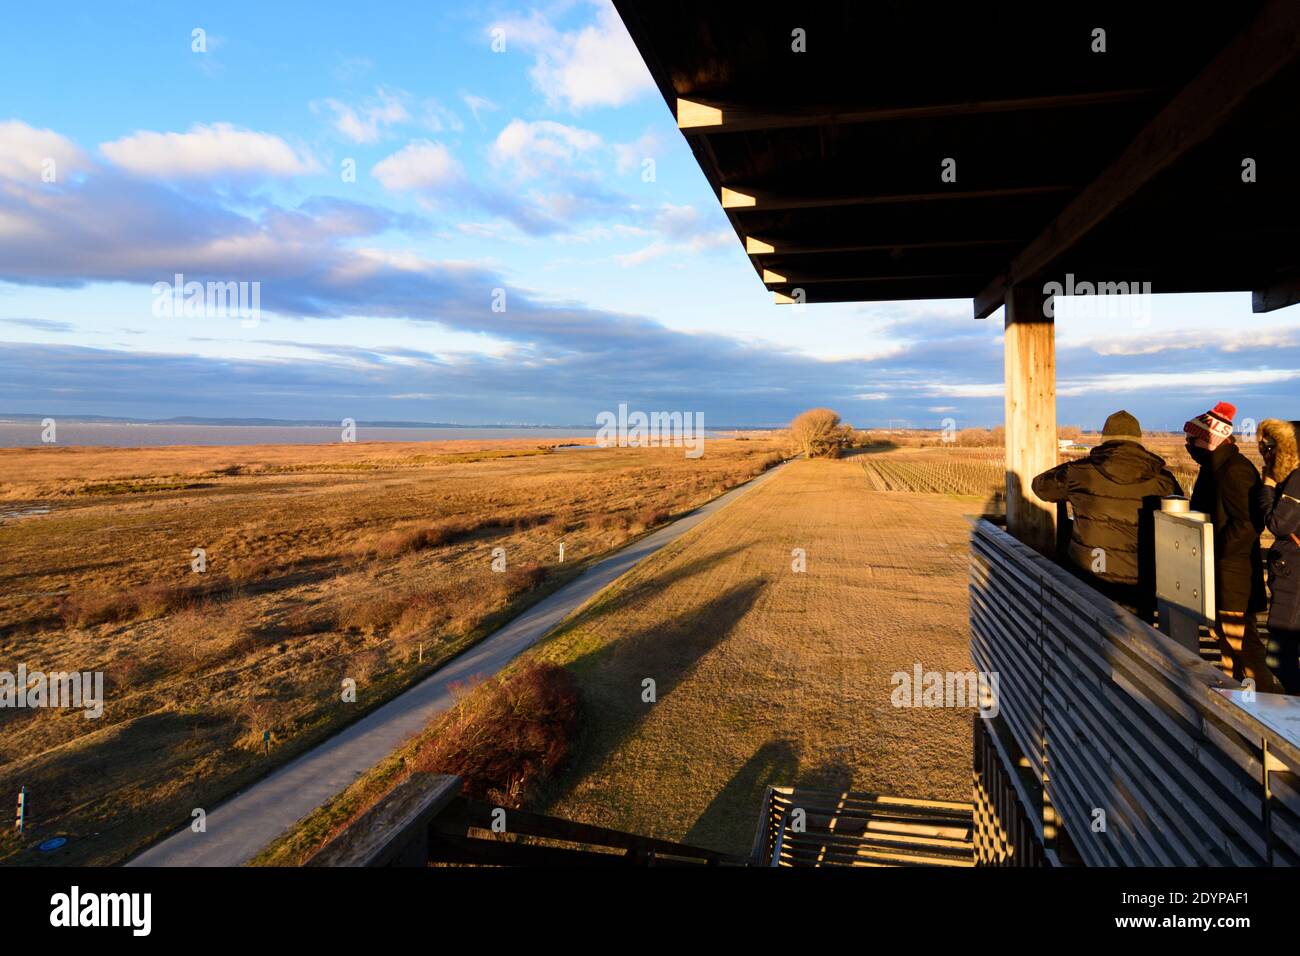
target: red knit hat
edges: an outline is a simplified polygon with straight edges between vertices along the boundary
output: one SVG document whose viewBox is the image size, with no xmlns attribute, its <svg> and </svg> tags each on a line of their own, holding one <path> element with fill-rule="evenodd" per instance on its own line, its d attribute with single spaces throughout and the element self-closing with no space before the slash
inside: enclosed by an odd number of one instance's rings
<svg viewBox="0 0 1300 956">
<path fill-rule="evenodd" d="M 1184 428 L 1188 440 L 1211 451 L 1215 449 L 1232 435 L 1234 419 L 1237 411 L 1235 406 L 1226 402 L 1220 402 L 1212 409 L 1186 422 Z"/>
</svg>

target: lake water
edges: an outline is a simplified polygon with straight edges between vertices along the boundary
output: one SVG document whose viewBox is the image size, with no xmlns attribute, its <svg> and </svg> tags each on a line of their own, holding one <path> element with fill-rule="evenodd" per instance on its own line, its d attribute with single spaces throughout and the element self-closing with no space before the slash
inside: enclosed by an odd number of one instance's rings
<svg viewBox="0 0 1300 956">
<path fill-rule="evenodd" d="M 57 420 L 56 433 L 58 446 L 95 446 L 132 447 L 186 445 L 327 444 L 340 442 L 342 428 L 327 426 L 223 425 L 93 423 Z M 369 427 L 361 424 L 356 427 L 356 441 L 361 442 L 406 442 L 535 438 L 542 440 L 595 438 L 596 426 L 589 428 L 463 428 Z M 21 422 L 0 422 L 0 447 L 41 446 L 42 427 L 39 421 Z"/>
</svg>

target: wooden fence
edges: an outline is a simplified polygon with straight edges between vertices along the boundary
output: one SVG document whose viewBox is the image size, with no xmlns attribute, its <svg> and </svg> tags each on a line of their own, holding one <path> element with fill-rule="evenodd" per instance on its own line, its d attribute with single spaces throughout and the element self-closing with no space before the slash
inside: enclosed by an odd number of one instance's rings
<svg viewBox="0 0 1300 956">
<path fill-rule="evenodd" d="M 813 866 L 933 866 L 968 867 L 974 865 L 972 807 L 969 803 L 896 797 L 862 792 L 822 792 L 789 787 L 767 787 L 749 864 L 768 867 Z"/>
<path fill-rule="evenodd" d="M 1037 867 L 1045 864 L 1042 820 L 1040 815 L 1031 816 L 1028 809 L 1041 806 L 1041 782 L 1033 778 L 1002 721 L 975 716 L 973 731 L 973 856 L 978 866 L 1019 867 Z"/>
<path fill-rule="evenodd" d="M 312 857 L 306 865 L 317 867 L 425 866 L 435 862 L 479 865 L 606 866 L 743 865 L 747 860 L 728 854 L 520 810 L 502 808 L 461 796 L 462 782 L 459 777 L 415 772 L 354 821 Z"/>
<path fill-rule="evenodd" d="M 1300 752 L 1270 729 L 1247 718 L 1222 691 L 1239 685 L 994 525 L 981 520 L 972 535 L 970 601 L 972 656 L 981 671 L 998 675 L 997 718 L 988 722 L 988 739 L 975 738 L 984 760 L 997 759 L 999 776 L 977 774 L 977 803 L 993 807 L 992 791 L 997 788 L 1004 803 L 1013 790 L 1050 863 L 1076 858 L 1089 865 L 1296 865 L 1300 860 Z"/>
</svg>

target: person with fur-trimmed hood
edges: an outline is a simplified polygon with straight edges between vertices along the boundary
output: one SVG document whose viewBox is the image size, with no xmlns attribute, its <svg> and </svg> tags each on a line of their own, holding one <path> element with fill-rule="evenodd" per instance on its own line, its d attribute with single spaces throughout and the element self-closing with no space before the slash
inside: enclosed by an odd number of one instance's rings
<svg viewBox="0 0 1300 956">
<path fill-rule="evenodd" d="M 1258 427 L 1257 438 L 1259 450 L 1265 464 L 1262 484 L 1258 492 L 1258 507 L 1267 528 L 1274 536 L 1275 540 L 1268 554 L 1268 584 L 1271 595 L 1269 617 L 1268 664 L 1289 694 L 1300 694 L 1300 529 L 1300 423 L 1267 418 Z"/>
<path fill-rule="evenodd" d="M 1214 527 L 1216 634 L 1219 644 L 1221 669 L 1236 680 L 1251 679 L 1260 692 L 1282 692 L 1283 687 L 1269 668 L 1254 617 L 1267 606 L 1259 537 L 1265 525 L 1259 511 L 1258 490 L 1262 484 L 1258 470 L 1236 445 L 1233 435 L 1236 406 L 1222 401 L 1208 411 L 1188 421 L 1184 427 L 1187 450 L 1200 469 L 1190 500 L 1191 510 L 1207 514 Z"/>
</svg>

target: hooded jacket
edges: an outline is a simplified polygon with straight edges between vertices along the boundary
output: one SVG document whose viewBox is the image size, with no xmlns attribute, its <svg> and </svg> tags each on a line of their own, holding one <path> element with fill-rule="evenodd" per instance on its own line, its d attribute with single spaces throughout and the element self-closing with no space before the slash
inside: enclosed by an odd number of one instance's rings
<svg viewBox="0 0 1300 956">
<path fill-rule="evenodd" d="M 1109 440 L 1093 449 L 1088 457 L 1065 463 L 1038 475 L 1032 482 L 1033 492 L 1046 502 L 1069 501 L 1074 517 L 1069 548 L 1070 559 L 1081 569 L 1106 582 L 1124 585 L 1149 584 L 1154 591 L 1152 552 L 1147 539 L 1150 516 L 1142 519 L 1144 508 L 1158 510 L 1158 498 L 1182 493 L 1178 481 L 1165 466 L 1165 461 L 1134 440 Z"/>
<path fill-rule="evenodd" d="M 1192 450 L 1192 456 L 1201 466 L 1190 500 L 1190 509 L 1208 514 L 1214 526 L 1216 606 L 1221 610 L 1235 612 L 1252 612 L 1263 610 L 1267 602 L 1264 588 L 1263 563 L 1259 540 L 1264 524 L 1260 510 L 1262 485 L 1259 474 L 1253 463 L 1242 454 L 1234 442 L 1226 441 L 1212 452 L 1202 449 Z"/>
<path fill-rule="evenodd" d="M 1276 538 L 1268 554 L 1268 583 L 1272 600 L 1269 617 L 1269 631 L 1283 630 L 1300 631 L 1300 547 L 1291 536 L 1300 534 L 1300 422 L 1289 422 L 1267 418 L 1259 426 L 1258 437 L 1273 441 L 1277 449 L 1272 470 L 1264 474 L 1276 482 L 1276 487 L 1260 485 L 1258 509 L 1265 525 Z"/>
</svg>

